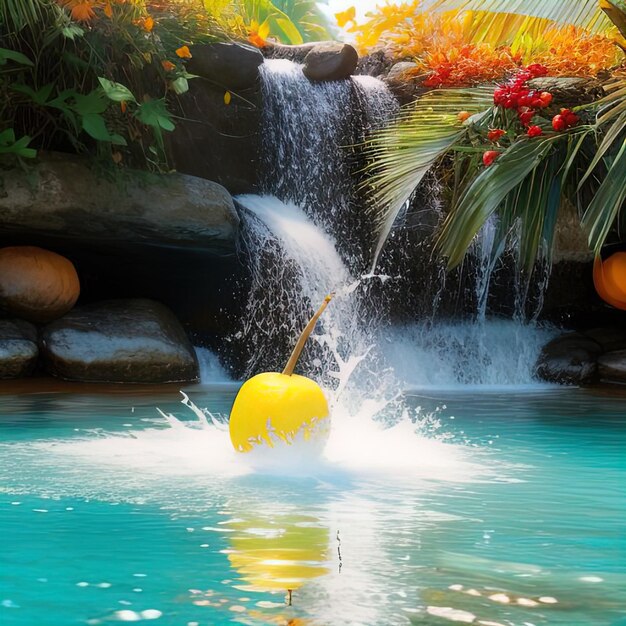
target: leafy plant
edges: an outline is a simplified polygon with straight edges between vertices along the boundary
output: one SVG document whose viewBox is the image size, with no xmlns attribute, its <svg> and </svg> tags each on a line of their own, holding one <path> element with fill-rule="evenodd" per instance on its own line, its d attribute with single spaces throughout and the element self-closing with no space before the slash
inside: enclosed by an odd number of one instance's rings
<svg viewBox="0 0 626 626">
<path fill-rule="evenodd" d="M 430 87 L 449 87 L 470 86 L 489 81 L 500 80 L 511 70 L 531 62 L 539 62 L 548 67 L 552 75 L 589 76 L 608 69 L 618 63 L 623 56 L 615 41 L 618 31 L 595 3 L 592 12 L 586 0 L 535 2 L 512 0 L 473 2 L 469 0 L 414 0 L 398 5 L 381 6 L 362 24 L 354 24 L 349 30 L 355 34 L 360 45 L 364 49 L 383 48 L 397 59 L 410 59 L 416 62 L 415 78 Z M 338 16 L 342 23 L 354 19 L 354 14 Z"/>
<path fill-rule="evenodd" d="M 532 89 L 533 78 L 523 74 L 521 80 L 515 78 L 476 103 L 474 90 L 434 91 L 406 112 L 395 125 L 374 135 L 368 147 L 373 175 L 371 183 L 381 226 L 378 254 L 396 216 L 428 169 L 445 157 L 452 162 L 451 186 L 453 190 L 452 205 L 440 232 L 438 247 L 451 268 L 461 263 L 475 236 L 493 215 L 497 221 L 495 250 L 500 252 L 511 239 L 517 240 L 520 265 L 530 273 L 539 255 L 551 260 L 555 227 L 563 200 L 567 199 L 578 207 L 582 225 L 588 233 L 590 248 L 598 255 L 616 223 L 626 200 L 626 178 L 623 173 L 626 162 L 626 82 L 620 77 L 604 86 L 605 96 L 596 101 L 571 109 L 560 109 L 557 97 L 548 92 Z M 552 93 L 557 93 L 564 80 L 549 79 Z M 448 141 L 439 142 L 443 132 Z M 478 107 L 470 108 L 473 98 Z"/>
</svg>

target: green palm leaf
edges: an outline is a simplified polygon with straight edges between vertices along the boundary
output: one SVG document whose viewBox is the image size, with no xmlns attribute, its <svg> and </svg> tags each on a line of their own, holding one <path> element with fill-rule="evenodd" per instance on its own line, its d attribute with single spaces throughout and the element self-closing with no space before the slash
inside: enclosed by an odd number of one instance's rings
<svg viewBox="0 0 626 626">
<path fill-rule="evenodd" d="M 534 213 L 538 208 L 544 216 L 548 210 L 544 207 L 551 196 L 551 187 L 546 170 L 537 170 L 545 167 L 544 161 L 554 148 L 555 137 L 518 141 L 491 166 L 483 170 L 465 192 L 458 203 L 447 216 L 438 243 L 438 248 L 448 259 L 448 267 L 453 268 L 461 263 L 474 238 L 485 223 L 505 202 L 509 203 L 509 224 L 513 224 L 516 218 L 521 218 L 527 232 L 522 237 L 525 248 L 523 254 L 526 265 L 532 265 L 534 253 L 529 251 L 538 240 L 544 229 L 542 216 Z"/>
<path fill-rule="evenodd" d="M 582 224 L 589 234 L 589 244 L 595 254 L 599 256 L 602 247 L 626 200 L 626 139 L 624 139 L 621 148 L 611 163 L 607 173 L 583 216 Z"/>
<path fill-rule="evenodd" d="M 50 3 L 46 0 L 0 0 L 0 25 L 4 24 L 19 30 L 27 26 L 34 27 L 40 22 L 46 7 L 46 5 Z"/>
<path fill-rule="evenodd" d="M 374 133 L 365 146 L 365 150 L 369 163 L 365 171 L 369 176 L 365 187 L 371 194 L 370 212 L 374 213 L 378 238 L 373 257 L 374 267 L 398 215 L 432 165 L 468 132 L 469 126 L 460 125 L 457 116 L 462 109 L 478 116 L 493 105 L 493 88 L 482 88 L 433 91 L 425 95 L 410 108 L 404 110 L 396 121 L 389 126 Z"/>
</svg>

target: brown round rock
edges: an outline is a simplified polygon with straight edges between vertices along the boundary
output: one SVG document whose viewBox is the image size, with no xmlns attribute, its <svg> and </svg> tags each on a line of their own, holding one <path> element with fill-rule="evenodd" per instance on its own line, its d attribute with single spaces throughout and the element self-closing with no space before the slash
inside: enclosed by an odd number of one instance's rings
<svg viewBox="0 0 626 626">
<path fill-rule="evenodd" d="M 0 309 L 6 313 L 32 322 L 43 323 L 59 318 L 72 309 L 78 298 L 80 291 L 79 279 L 73 264 L 66 258 L 50 251 L 36 247 L 22 246 L 0 248 Z"/>
</svg>

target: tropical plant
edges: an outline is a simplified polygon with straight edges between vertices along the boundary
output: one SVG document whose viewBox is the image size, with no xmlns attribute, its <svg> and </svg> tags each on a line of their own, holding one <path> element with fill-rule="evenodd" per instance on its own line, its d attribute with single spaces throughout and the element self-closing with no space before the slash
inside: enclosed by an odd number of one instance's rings
<svg viewBox="0 0 626 626">
<path fill-rule="evenodd" d="M 300 44 L 307 41 L 314 41 L 331 38 L 329 19 L 320 9 L 316 0 L 203 0 L 203 6 L 208 16 L 219 24 L 220 28 L 232 38 L 246 40 L 259 47 L 263 47 L 269 38 L 285 44 Z"/>
<path fill-rule="evenodd" d="M 596 4 L 591 19 L 583 20 L 580 12 L 572 8 L 579 0 L 567 4 L 570 14 L 574 14 L 573 24 L 562 24 L 564 2 L 541 2 L 541 17 L 533 16 L 532 9 L 536 3 L 503 0 L 500 4 L 518 8 L 518 14 L 506 13 L 506 6 L 499 12 L 469 9 L 478 7 L 479 3 L 448 0 L 413 0 L 399 5 L 386 5 L 369 14 L 366 23 L 352 26 L 349 30 L 355 34 L 359 45 L 364 49 L 383 48 L 396 59 L 410 59 L 416 62 L 414 77 L 431 87 L 453 87 L 479 84 L 486 81 L 501 79 L 514 68 L 533 62 L 541 62 L 555 75 L 582 76 L 594 75 L 615 65 L 622 54 L 614 42 L 619 31 L 614 27 L 597 32 L 582 27 L 612 24 Z M 341 25 L 354 20 L 354 11 L 337 14 Z M 496 6 L 496 1 L 480 3 L 481 10 Z M 552 13 L 546 9 L 551 6 Z"/>
<path fill-rule="evenodd" d="M 129 0 L 1 0 L 0 9 L 0 155 L 24 158 L 34 155 L 36 149 L 58 149 L 99 154 L 115 164 L 126 164 L 158 170 L 167 170 L 163 133 L 173 130 L 175 121 L 167 106 L 168 95 L 185 93 L 190 77 L 182 61 L 191 56 L 190 45 L 215 41 L 250 38 L 255 27 L 261 29 L 265 35 L 287 43 L 298 43 L 315 37 L 326 37 L 325 20 L 314 0 Z"/>
<path fill-rule="evenodd" d="M 427 171 L 444 157 L 451 166 L 448 182 L 452 190 L 451 207 L 440 232 L 438 247 L 451 269 L 461 262 L 478 232 L 493 215 L 497 217 L 496 251 L 501 251 L 512 237 L 517 241 L 520 264 L 530 273 L 539 254 L 550 261 L 557 217 L 565 199 L 578 207 L 582 224 L 588 234 L 590 248 L 598 255 L 626 201 L 626 80 L 618 78 L 604 86 L 605 96 L 596 101 L 570 109 L 560 107 L 559 98 L 552 95 L 568 84 L 567 79 L 542 79 L 542 92 L 531 87 L 539 79 L 531 78 L 517 97 L 514 86 L 516 79 L 494 90 L 439 90 L 429 93 L 401 115 L 395 123 L 373 135 L 367 148 L 370 158 L 370 185 L 380 226 L 380 235 L 374 263 L 397 216 Z"/>
<path fill-rule="evenodd" d="M 431 92 L 405 110 L 391 126 L 374 134 L 367 145 L 370 177 L 368 184 L 373 196 L 373 206 L 380 228 L 374 263 L 397 216 L 427 171 L 442 160 L 451 166 L 447 181 L 451 189 L 450 209 L 440 233 L 438 247 L 452 268 L 460 263 L 474 238 L 488 219 L 495 215 L 498 226 L 494 250 L 501 251 L 511 238 L 516 238 L 521 264 L 530 273 L 539 255 L 550 260 L 557 217 L 565 199 L 577 206 L 592 249 L 597 255 L 618 221 L 626 199 L 626 178 L 623 174 L 626 160 L 626 79 L 618 67 L 613 75 L 595 86 L 596 97 L 582 98 L 576 103 L 560 102 L 560 94 L 574 95 L 587 82 L 556 77 L 539 79 L 521 70 L 489 95 L 484 92 L 477 110 L 476 89 L 448 89 Z M 595 3 L 574 2 L 567 5 L 572 12 L 572 22 L 599 29 L 604 20 Z M 565 20 L 564 4 L 545 2 L 542 7 L 552 6 L 552 19 Z M 447 2 L 440 0 L 436 6 L 456 9 L 473 6 L 471 2 Z M 523 5 L 510 0 L 494 1 L 480 6 Z M 608 15 L 620 25 L 619 15 L 626 22 L 626 11 Z M 540 3 L 524 2 L 524 12 Z M 539 104 L 544 93 L 547 104 Z"/>
</svg>

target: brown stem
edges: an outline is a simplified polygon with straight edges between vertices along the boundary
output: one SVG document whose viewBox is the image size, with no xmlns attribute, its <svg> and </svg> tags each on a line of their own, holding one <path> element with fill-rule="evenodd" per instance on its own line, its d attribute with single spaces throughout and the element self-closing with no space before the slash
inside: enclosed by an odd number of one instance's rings
<svg viewBox="0 0 626 626">
<path fill-rule="evenodd" d="M 313 330 L 318 320 L 334 296 L 336 294 L 332 293 L 327 296 L 319 309 L 311 319 L 301 334 L 287 363 L 283 371 L 283 375 L 291 376 L 293 373 L 296 365 L 305 345 Z"/>
</svg>

